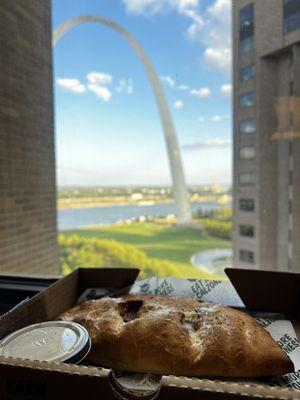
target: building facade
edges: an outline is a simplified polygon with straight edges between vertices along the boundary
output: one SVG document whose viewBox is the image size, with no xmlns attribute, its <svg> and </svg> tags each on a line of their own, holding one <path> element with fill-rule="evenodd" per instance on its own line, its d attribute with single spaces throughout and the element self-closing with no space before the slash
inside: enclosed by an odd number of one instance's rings
<svg viewBox="0 0 300 400">
<path fill-rule="evenodd" d="M 56 199 L 53 110 L 52 65 L 51 20 L 50 0 L 1 0 L 0 5 L 0 273 L 44 274 L 53 275 L 59 272 L 56 226 Z"/>
<path fill-rule="evenodd" d="M 234 247 L 234 267 L 240 267 L 281 270 L 300 270 L 300 0 L 233 0 L 233 69 L 234 91 L 233 105 L 234 121 L 234 188 L 234 227 L 233 231 Z"/>
</svg>

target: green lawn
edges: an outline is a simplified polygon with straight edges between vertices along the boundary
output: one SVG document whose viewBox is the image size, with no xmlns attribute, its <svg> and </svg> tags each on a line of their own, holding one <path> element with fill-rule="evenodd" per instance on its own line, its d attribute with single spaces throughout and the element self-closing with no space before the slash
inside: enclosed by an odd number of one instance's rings
<svg viewBox="0 0 300 400">
<path fill-rule="evenodd" d="M 124 243 L 133 245 L 142 251 L 146 253 L 148 257 L 153 258 L 165 259 L 170 261 L 188 264 L 191 256 L 198 252 L 216 248 L 231 248 L 231 242 L 224 240 L 212 238 L 200 232 L 199 229 L 175 227 L 169 225 L 149 223 L 141 224 L 136 223 L 129 225 L 116 225 L 105 227 L 82 229 L 62 232 L 66 235 L 75 234 L 79 236 L 88 238 L 111 239 Z"/>
</svg>

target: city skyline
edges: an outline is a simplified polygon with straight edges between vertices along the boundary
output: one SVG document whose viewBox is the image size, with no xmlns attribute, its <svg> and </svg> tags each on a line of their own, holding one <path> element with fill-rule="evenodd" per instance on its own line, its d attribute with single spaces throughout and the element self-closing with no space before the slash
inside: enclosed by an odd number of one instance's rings
<svg viewBox="0 0 300 400">
<path fill-rule="evenodd" d="M 164 141 L 154 100 L 144 72 L 137 58 L 129 47 L 112 32 L 102 27 L 85 25 L 77 28 L 63 39 L 54 52 L 56 113 L 57 179 L 58 185 L 166 185 L 170 183 L 170 176 Z M 53 0 L 53 27 L 70 18 L 85 13 L 94 13 L 108 17 L 123 25 L 134 34 L 147 51 L 156 71 L 160 75 L 174 120 L 181 150 L 188 184 L 231 183 L 231 86 L 229 53 L 220 52 L 221 44 L 204 37 L 213 32 L 213 21 L 221 21 L 222 40 L 230 45 L 230 1 L 224 0 L 198 2 L 194 0 L 153 2 L 139 1 L 118 1 L 114 2 L 78 1 L 75 5 L 68 0 L 63 3 Z M 121 56 L 123 63 L 117 62 Z"/>
</svg>

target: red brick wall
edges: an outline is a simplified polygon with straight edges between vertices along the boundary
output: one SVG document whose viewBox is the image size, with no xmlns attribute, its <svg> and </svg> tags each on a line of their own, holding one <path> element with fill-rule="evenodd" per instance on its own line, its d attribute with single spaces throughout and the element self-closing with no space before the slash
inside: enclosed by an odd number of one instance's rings
<svg viewBox="0 0 300 400">
<path fill-rule="evenodd" d="M 0 272 L 40 274 L 58 274 L 58 256 L 56 240 L 56 208 L 53 106 L 51 37 L 51 17 L 49 0 L 0 0 L 0 7 Z"/>
</svg>

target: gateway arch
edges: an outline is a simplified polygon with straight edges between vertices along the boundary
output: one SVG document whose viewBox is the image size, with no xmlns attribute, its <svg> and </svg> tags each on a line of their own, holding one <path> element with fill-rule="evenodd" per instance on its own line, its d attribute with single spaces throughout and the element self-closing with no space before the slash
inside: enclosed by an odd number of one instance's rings
<svg viewBox="0 0 300 400">
<path fill-rule="evenodd" d="M 181 157 L 174 126 L 172 118 L 164 92 L 159 79 L 149 59 L 135 38 L 128 32 L 118 24 L 102 16 L 88 15 L 73 18 L 67 21 L 58 26 L 53 32 L 53 48 L 61 38 L 71 29 L 75 26 L 84 23 L 98 23 L 109 27 L 120 33 L 123 38 L 132 46 L 142 63 L 145 69 L 154 94 L 166 143 L 173 185 L 173 194 L 176 206 L 176 213 L 178 224 L 190 224 L 192 220 L 190 207 L 188 199 L 188 194 L 186 185 L 184 175 Z"/>
</svg>

